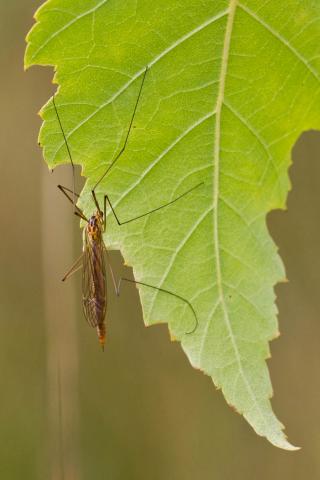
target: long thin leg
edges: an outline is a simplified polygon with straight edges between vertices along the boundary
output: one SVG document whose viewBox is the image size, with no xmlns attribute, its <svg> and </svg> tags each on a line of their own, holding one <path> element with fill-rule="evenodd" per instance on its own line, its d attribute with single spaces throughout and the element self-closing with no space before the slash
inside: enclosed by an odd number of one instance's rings
<svg viewBox="0 0 320 480">
<path fill-rule="evenodd" d="M 69 158 L 71 163 L 73 176 L 73 190 L 71 193 L 73 194 L 72 198 L 72 202 L 75 208 L 76 208 L 75 201 L 75 170 L 74 163 L 72 158 L 71 151 L 69 147 L 66 135 L 64 131 L 63 127 L 58 111 L 55 101 L 55 95 L 53 95 L 52 100 L 53 98 L 53 103 L 56 114 L 61 131 L 65 142 Z"/>
<path fill-rule="evenodd" d="M 108 259 L 108 263 L 111 275 L 112 281 L 116 295 L 119 296 L 119 292 L 118 287 L 116 282 L 114 273 L 112 267 L 110 259 L 110 257 L 109 253 L 107 249 L 104 244 L 105 251 Z"/>
<path fill-rule="evenodd" d="M 58 188 L 61 190 L 62 189 L 68 192 L 73 194 L 74 192 L 74 195 L 78 198 L 80 198 L 80 195 L 67 187 L 59 185 L 58 184 Z"/>
<path fill-rule="evenodd" d="M 168 290 L 148 284 L 134 280 L 129 279 L 121 277 L 117 286 L 114 273 L 111 265 L 110 258 L 107 248 L 104 246 L 106 254 L 108 258 L 108 262 L 115 291 L 116 295 L 120 297 L 120 290 L 122 281 L 125 281 L 152 288 L 156 290 L 161 291 L 177 298 L 183 301 L 188 305 L 192 312 L 194 316 L 195 320 L 195 325 L 191 332 L 186 332 L 186 334 L 193 334 L 196 329 L 198 325 L 198 321 L 197 316 L 194 309 L 192 305 L 188 300 L 183 297 Z"/>
<path fill-rule="evenodd" d="M 185 334 L 190 334 L 194 333 L 198 326 L 198 321 L 196 313 L 192 305 L 188 300 L 183 297 L 168 290 L 158 287 L 142 282 L 121 277 L 119 281 L 116 291 L 116 292 L 119 297 L 120 293 L 120 290 L 122 281 L 133 283 L 151 288 L 166 293 L 179 299 L 187 304 L 191 310 L 194 316 L 195 320 L 195 324 L 194 328 L 190 331 Z"/>
<path fill-rule="evenodd" d="M 97 208 L 97 209 L 101 215 L 103 213 L 100 208 L 100 206 L 96 197 L 96 195 L 94 190 L 92 190 L 92 194 L 94 202 Z M 105 215 L 105 212 L 104 213 Z"/>
<path fill-rule="evenodd" d="M 62 281 L 65 281 L 77 271 L 82 268 L 83 264 L 82 266 L 83 253 L 82 253 L 79 258 L 78 258 L 67 272 L 62 279 Z"/>
<path fill-rule="evenodd" d="M 62 186 L 63 185 L 58 185 L 58 189 L 62 192 L 73 205 L 75 210 L 74 211 L 75 214 L 84 220 L 88 222 L 88 220 L 85 216 L 82 211 L 77 205 L 73 203 L 73 199 L 71 198 L 67 192 L 72 192 L 71 190 L 66 187 Z M 77 195 L 79 198 L 79 195 L 78 194 L 74 194 Z"/>
<path fill-rule="evenodd" d="M 103 208 L 104 208 L 103 212 L 104 216 L 104 233 L 106 230 L 106 206 L 107 198 L 105 194 L 104 199 L 104 204 Z"/>
<path fill-rule="evenodd" d="M 126 224 L 139 219 L 157 211 L 161 209 L 171 205 L 194 190 L 200 186 L 204 184 L 204 182 L 202 182 L 197 185 L 193 187 L 179 196 L 173 200 L 163 205 L 144 213 L 138 216 L 122 222 L 119 219 L 112 205 L 108 196 L 109 195 L 105 195 L 104 200 L 105 204 L 107 199 L 109 204 L 115 218 L 119 226 Z"/>
<path fill-rule="evenodd" d="M 133 123 L 136 112 L 141 95 L 146 75 L 148 70 L 148 66 L 147 66 L 144 73 L 142 80 L 137 98 L 128 130 L 126 135 L 124 143 L 121 149 L 111 163 L 105 172 L 95 185 L 93 189 L 94 191 L 96 188 L 118 160 L 125 150 L 127 145 L 128 140 Z"/>
</svg>

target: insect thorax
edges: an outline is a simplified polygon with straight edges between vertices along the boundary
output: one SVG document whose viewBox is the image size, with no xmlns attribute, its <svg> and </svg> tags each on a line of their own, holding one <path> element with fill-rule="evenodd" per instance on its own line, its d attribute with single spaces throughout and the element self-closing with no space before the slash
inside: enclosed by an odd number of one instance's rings
<svg viewBox="0 0 320 480">
<path fill-rule="evenodd" d="M 98 211 L 95 215 L 91 216 L 86 227 L 89 238 L 94 241 L 100 239 L 102 235 L 103 227 L 103 218 L 102 216 Z"/>
</svg>

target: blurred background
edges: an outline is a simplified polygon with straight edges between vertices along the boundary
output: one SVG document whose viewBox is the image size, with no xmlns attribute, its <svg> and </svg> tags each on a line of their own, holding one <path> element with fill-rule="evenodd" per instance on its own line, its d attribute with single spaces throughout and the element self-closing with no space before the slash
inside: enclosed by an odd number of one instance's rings
<svg viewBox="0 0 320 480">
<path fill-rule="evenodd" d="M 1 66 L 0 169 L 1 240 L 0 247 L 0 478 L 11 480 L 105 480 L 142 480 L 198 480 L 302 479 L 315 480 L 320 478 L 320 225 L 319 216 L 320 194 L 320 133 L 310 132 L 303 134 L 293 151 L 294 163 L 290 170 L 293 189 L 288 198 L 288 211 L 274 211 L 267 217 L 270 231 L 279 248 L 290 282 L 277 286 L 280 329 L 282 336 L 271 344 L 272 358 L 268 362 L 276 395 L 272 402 L 276 413 L 284 424 L 290 441 L 303 448 L 297 452 L 287 452 L 277 449 L 255 434 L 243 419 L 227 406 L 221 394 L 213 386 L 209 378 L 191 368 L 179 345 L 170 342 L 166 326 L 144 328 L 137 292 L 133 285 L 126 285 L 120 298 L 109 292 L 108 335 L 105 354 L 101 354 L 95 334 L 86 324 L 81 309 L 81 273 L 62 285 L 61 278 L 81 251 L 81 233 L 71 207 L 56 188 L 57 184 L 71 185 L 70 169 L 61 167 L 52 174 L 48 170 L 36 145 L 40 121 L 36 113 L 54 91 L 51 68 L 32 68 L 28 73 L 23 72 L 24 38 L 33 23 L 32 16 L 40 0 L 0 0 L 0 62 Z M 113 251 L 111 260 L 123 271 L 121 255 Z"/>
</svg>

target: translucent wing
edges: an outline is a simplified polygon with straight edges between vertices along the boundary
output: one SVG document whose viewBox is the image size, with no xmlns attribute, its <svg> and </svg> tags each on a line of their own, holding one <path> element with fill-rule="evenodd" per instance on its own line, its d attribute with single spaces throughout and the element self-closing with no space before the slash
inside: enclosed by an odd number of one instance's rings
<svg viewBox="0 0 320 480">
<path fill-rule="evenodd" d="M 84 234 L 83 272 L 82 282 L 83 296 L 83 308 L 84 314 L 89 324 L 93 327 L 95 327 L 103 325 L 105 317 L 107 305 L 106 290 L 106 281 L 105 262 L 103 241 L 100 235 L 97 240 L 91 241 L 86 230 L 85 229 Z"/>
</svg>

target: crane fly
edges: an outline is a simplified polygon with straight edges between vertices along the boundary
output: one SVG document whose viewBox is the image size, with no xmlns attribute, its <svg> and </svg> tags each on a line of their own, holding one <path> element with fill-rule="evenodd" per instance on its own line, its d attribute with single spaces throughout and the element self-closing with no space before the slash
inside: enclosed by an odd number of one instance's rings
<svg viewBox="0 0 320 480">
<path fill-rule="evenodd" d="M 88 219 L 84 213 L 75 203 L 79 196 L 75 191 L 75 179 L 74 164 L 72 156 L 55 101 L 53 96 L 53 103 L 55 111 L 71 164 L 73 172 L 73 190 L 58 184 L 59 189 L 74 206 L 74 214 L 86 222 L 83 234 L 83 251 L 81 255 L 62 279 L 64 281 L 74 273 L 82 268 L 83 273 L 82 280 L 82 304 L 85 318 L 89 324 L 96 329 L 100 345 L 104 349 L 106 334 L 105 318 L 107 309 L 106 257 L 115 291 L 118 296 L 120 295 L 120 287 L 123 280 L 163 292 L 184 302 L 190 309 L 194 317 L 195 325 L 192 331 L 185 333 L 190 334 L 196 330 L 198 323 L 197 315 L 191 303 L 183 297 L 171 291 L 142 282 L 121 277 L 117 284 L 112 268 L 108 252 L 103 240 L 103 235 L 106 230 L 106 209 L 108 204 L 119 226 L 132 222 L 171 205 L 203 184 L 202 182 L 191 188 L 171 201 L 135 217 L 121 222 L 107 194 L 104 195 L 103 211 L 97 199 L 95 191 L 97 187 L 122 155 L 126 148 L 148 69 L 147 67 L 144 72 L 132 115 L 123 146 L 95 185 L 91 192 L 96 209 L 95 213 Z"/>
<path fill-rule="evenodd" d="M 82 304 L 85 317 L 90 325 L 96 328 L 99 341 L 103 349 L 104 347 L 106 334 L 105 319 L 107 304 L 106 273 L 105 256 L 105 249 L 102 235 L 105 229 L 104 213 L 100 209 L 95 196 L 94 197 L 97 206 L 97 211 L 88 220 L 81 210 L 76 207 L 75 213 L 81 218 L 87 222 L 83 232 L 83 251 L 80 257 L 62 279 L 64 281 L 81 268 L 83 269 L 82 284 L 82 289 L 83 295 L 82 300 Z M 58 185 L 59 189 L 70 199 L 69 193 L 72 192 L 64 186 Z"/>
</svg>

